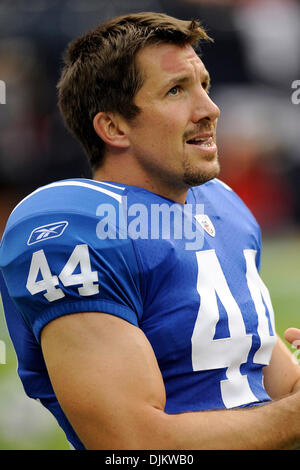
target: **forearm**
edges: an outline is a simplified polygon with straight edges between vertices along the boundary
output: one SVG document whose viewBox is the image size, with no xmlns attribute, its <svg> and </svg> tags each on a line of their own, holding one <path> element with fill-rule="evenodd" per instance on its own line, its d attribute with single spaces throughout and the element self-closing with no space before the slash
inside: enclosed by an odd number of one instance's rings
<svg viewBox="0 0 300 470">
<path fill-rule="evenodd" d="M 264 368 L 264 384 L 267 392 L 272 399 L 278 399 L 300 390 L 300 367 L 298 362 L 295 357 L 281 339 L 278 337 L 277 343 L 273 351 L 270 363 L 267 367 Z"/>
<path fill-rule="evenodd" d="M 173 437 L 171 448 L 178 449 L 195 449 L 254 450 L 292 449 L 299 446 L 300 440 L 300 395 L 296 394 L 265 405 L 242 409 L 198 412 L 187 413 L 169 416 L 168 423 L 169 430 L 168 435 Z"/>
<path fill-rule="evenodd" d="M 99 423 L 81 436 L 87 449 L 152 450 L 285 450 L 298 448 L 300 444 L 300 394 L 298 393 L 265 405 L 231 410 L 203 411 L 169 415 L 159 409 L 148 407 L 125 417 L 112 429 L 107 428 L 105 435 L 100 431 Z"/>
</svg>

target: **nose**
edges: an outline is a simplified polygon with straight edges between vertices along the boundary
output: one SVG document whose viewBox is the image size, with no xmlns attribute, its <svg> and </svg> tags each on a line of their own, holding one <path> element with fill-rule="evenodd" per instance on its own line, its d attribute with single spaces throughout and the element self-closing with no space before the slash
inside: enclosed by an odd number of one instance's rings
<svg viewBox="0 0 300 470">
<path fill-rule="evenodd" d="M 196 95 L 193 100 L 193 109 L 192 120 L 195 124 L 204 119 L 212 122 L 216 121 L 220 115 L 220 109 L 209 96 L 205 90 L 201 85 L 199 90 L 198 88 Z"/>
</svg>

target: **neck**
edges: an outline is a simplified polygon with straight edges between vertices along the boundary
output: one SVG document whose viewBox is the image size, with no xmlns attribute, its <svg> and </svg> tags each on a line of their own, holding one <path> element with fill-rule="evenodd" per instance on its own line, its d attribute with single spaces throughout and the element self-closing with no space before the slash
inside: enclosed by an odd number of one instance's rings
<svg viewBox="0 0 300 470">
<path fill-rule="evenodd" d="M 138 186 L 180 204 L 184 204 L 186 200 L 186 196 L 188 189 L 186 186 L 180 187 L 168 184 L 160 178 L 158 178 L 150 174 L 139 166 L 137 166 L 135 162 L 131 163 L 130 159 L 124 159 L 122 167 L 118 159 L 114 160 L 113 158 L 106 158 L 103 165 L 94 172 L 93 179 L 97 181 L 109 181 L 126 185 Z M 109 160 L 109 166 L 107 163 Z"/>
</svg>

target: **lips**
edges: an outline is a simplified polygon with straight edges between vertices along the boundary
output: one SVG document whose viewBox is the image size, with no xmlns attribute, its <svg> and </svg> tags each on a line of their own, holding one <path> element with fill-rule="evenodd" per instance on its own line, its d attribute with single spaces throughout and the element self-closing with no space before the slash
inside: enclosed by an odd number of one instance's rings
<svg viewBox="0 0 300 470">
<path fill-rule="evenodd" d="M 189 139 L 187 141 L 188 144 L 196 145 L 200 145 L 205 144 L 210 146 L 213 141 L 213 133 L 207 133 L 203 134 L 200 134 L 196 135 Z"/>
</svg>

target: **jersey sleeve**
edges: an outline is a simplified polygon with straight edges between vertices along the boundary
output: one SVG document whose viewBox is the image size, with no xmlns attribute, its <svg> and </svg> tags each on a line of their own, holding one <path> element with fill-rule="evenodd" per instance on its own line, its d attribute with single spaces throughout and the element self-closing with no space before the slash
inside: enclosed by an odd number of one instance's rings
<svg viewBox="0 0 300 470">
<path fill-rule="evenodd" d="M 111 236 L 106 239 L 97 235 L 98 218 L 90 214 L 73 212 L 63 213 L 58 211 L 47 215 L 43 214 L 26 217 L 8 228 L 2 240 L 0 255 L 1 267 L 9 293 L 26 323 L 32 330 L 39 342 L 42 328 L 49 322 L 56 318 L 67 314 L 92 311 L 114 314 L 137 326 L 142 312 L 142 303 L 140 293 L 140 280 L 138 267 L 132 241 L 118 236 L 118 230 L 113 226 L 115 236 Z"/>
</svg>

